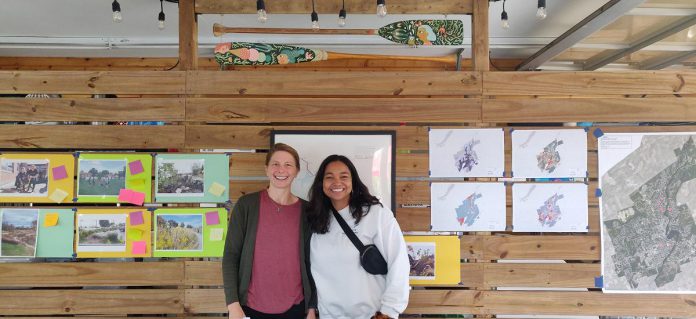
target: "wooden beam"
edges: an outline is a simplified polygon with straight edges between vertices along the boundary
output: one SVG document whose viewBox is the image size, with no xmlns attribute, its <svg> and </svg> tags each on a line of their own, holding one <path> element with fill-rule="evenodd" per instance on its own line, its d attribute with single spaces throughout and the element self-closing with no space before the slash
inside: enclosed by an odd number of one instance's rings
<svg viewBox="0 0 696 319">
<path fill-rule="evenodd" d="M 386 2 L 389 14 L 470 14 L 472 10 L 472 2 L 478 0 L 462 0 L 458 1 L 436 0 L 426 2 L 417 0 L 391 0 Z M 256 14 L 255 1 L 223 0 L 196 0 L 195 11 L 200 14 Z M 273 19 L 273 14 L 309 14 L 312 10 L 312 2 L 308 0 L 300 1 L 266 1 L 266 9 L 269 14 L 269 18 Z M 375 14 L 376 6 L 375 1 L 351 0 L 345 0 L 345 6 L 350 14 Z M 326 13 L 336 14 L 341 8 L 341 2 L 335 1 L 316 1 L 316 11 L 321 14 Z"/>
<path fill-rule="evenodd" d="M 37 98 L 33 99 L 21 98 L 2 98 L 0 102 L 0 121 L 184 121 L 184 99 L 170 98 L 102 98 L 98 99 L 92 98 L 81 98 L 75 99 L 59 98 L 49 99 Z"/>
<path fill-rule="evenodd" d="M 196 70 L 198 67 L 198 28 L 197 17 L 195 11 L 195 0 L 180 0 L 178 4 L 179 8 L 179 70 Z"/>
<path fill-rule="evenodd" d="M 600 236 L 586 235 L 563 236 L 559 235 L 538 236 L 526 235 L 504 235 L 488 236 L 466 235 L 462 237 L 461 246 L 462 258 L 468 258 L 480 260 L 515 259 L 552 259 L 575 260 L 590 260 L 594 261 L 600 259 Z"/>
<path fill-rule="evenodd" d="M 171 148 L 184 148 L 184 126 L 173 125 L 161 126 L 138 126 L 86 125 L 0 125 L 0 148 L 30 149 L 51 148 L 72 149 L 148 149 Z"/>
<path fill-rule="evenodd" d="M 34 93 L 57 94 L 185 94 L 185 73 L 174 71 L 162 72 L 140 71 L 101 71 L 95 72 L 73 71 L 0 71 L 0 94 L 25 94 Z"/>
<path fill-rule="evenodd" d="M 473 0 L 472 27 L 472 48 L 473 70 L 478 71 L 489 71 L 490 67 L 490 62 L 489 27 L 489 0 Z"/>
</svg>

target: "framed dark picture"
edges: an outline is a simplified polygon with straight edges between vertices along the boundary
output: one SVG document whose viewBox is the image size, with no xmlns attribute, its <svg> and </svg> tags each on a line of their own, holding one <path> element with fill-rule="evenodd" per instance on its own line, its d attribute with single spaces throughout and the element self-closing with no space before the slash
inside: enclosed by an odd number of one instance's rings
<svg viewBox="0 0 696 319">
<path fill-rule="evenodd" d="M 274 130 L 271 135 L 271 145 L 278 143 L 285 143 L 296 149 L 300 156 L 301 170 L 293 183 L 292 190 L 296 196 L 307 199 L 309 190 L 319 166 L 326 157 L 333 154 L 343 155 L 349 158 L 355 165 L 360 178 L 374 196 L 378 197 L 384 206 L 395 212 L 396 203 L 395 198 L 395 131 L 344 131 Z"/>
</svg>

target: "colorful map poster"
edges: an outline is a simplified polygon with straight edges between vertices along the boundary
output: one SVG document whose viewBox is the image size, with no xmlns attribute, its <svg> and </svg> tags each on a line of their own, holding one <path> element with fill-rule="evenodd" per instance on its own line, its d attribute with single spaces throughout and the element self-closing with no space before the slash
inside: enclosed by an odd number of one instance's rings
<svg viewBox="0 0 696 319">
<path fill-rule="evenodd" d="M 504 169 L 504 133 L 502 129 L 431 129 L 429 133 L 429 164 L 431 177 L 503 177 Z"/>
<path fill-rule="evenodd" d="M 461 274 L 460 253 L 461 247 L 459 238 L 456 236 L 404 236 L 406 243 L 410 267 L 410 285 L 456 285 L 461 282 Z"/>
<path fill-rule="evenodd" d="M 515 183 L 512 188 L 513 202 L 513 232 L 588 232 L 588 185 L 579 183 Z"/>
<path fill-rule="evenodd" d="M 600 207 L 602 234 L 602 268 L 604 292 L 675 293 L 696 293 L 696 195 L 696 147 L 693 133 L 606 133 L 598 140 L 600 186 L 601 190 Z"/>
<path fill-rule="evenodd" d="M 431 231 L 505 231 L 506 225 L 506 191 L 503 183 L 431 183 Z"/>
<path fill-rule="evenodd" d="M 562 129 L 558 130 L 515 130 L 511 132 L 512 146 L 512 176 L 523 178 L 585 178 L 587 174 L 587 133 L 582 129 Z"/>
</svg>

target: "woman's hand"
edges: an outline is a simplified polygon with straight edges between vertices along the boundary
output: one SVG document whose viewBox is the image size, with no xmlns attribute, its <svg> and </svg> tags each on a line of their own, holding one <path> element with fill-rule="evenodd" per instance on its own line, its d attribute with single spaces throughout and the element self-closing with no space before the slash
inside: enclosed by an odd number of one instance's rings
<svg viewBox="0 0 696 319">
<path fill-rule="evenodd" d="M 235 302 L 233 303 L 228 305 L 229 317 L 229 319 L 241 319 L 245 317 L 246 317 L 242 308 L 239 302 Z"/>
<path fill-rule="evenodd" d="M 316 312 L 314 308 L 310 308 L 308 311 L 306 318 L 307 319 L 316 319 Z"/>
<path fill-rule="evenodd" d="M 380 312 L 376 312 L 375 315 L 372 316 L 371 319 L 393 319 L 387 315 L 383 314 Z"/>
</svg>

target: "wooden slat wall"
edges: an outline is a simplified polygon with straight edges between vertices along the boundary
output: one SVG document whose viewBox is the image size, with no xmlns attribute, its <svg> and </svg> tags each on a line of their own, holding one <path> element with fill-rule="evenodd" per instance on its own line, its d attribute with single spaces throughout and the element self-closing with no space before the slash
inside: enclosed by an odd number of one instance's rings
<svg viewBox="0 0 696 319">
<path fill-rule="evenodd" d="M 0 124 L 0 149 L 17 151 L 55 149 L 82 150 L 129 149 L 142 150 L 224 148 L 267 150 L 272 129 L 363 130 L 395 130 L 397 141 L 397 218 L 404 231 L 429 231 L 431 209 L 399 207 L 403 204 L 428 204 L 430 200 L 428 169 L 428 128 L 506 127 L 507 123 L 556 123 L 586 121 L 627 122 L 693 122 L 696 72 L 557 73 L 553 72 L 448 72 L 284 71 L 277 69 L 250 72 L 179 71 L 29 72 L 0 70 L 0 94 L 61 93 L 64 99 L 0 98 L 0 122 L 41 121 L 77 122 L 69 125 L 30 125 Z M 594 278 L 600 274 L 599 207 L 592 191 L 588 194 L 590 228 L 587 234 L 534 235 L 505 232 L 463 234 L 461 238 L 461 283 L 456 286 L 412 290 L 408 314 L 455 314 L 468 313 L 482 316 L 499 314 L 696 316 L 696 296 L 688 295 L 603 294 L 594 290 Z M 0 263 L 0 314 L 9 316 L 104 315 L 120 318 L 130 315 L 175 315 L 182 318 L 225 313 L 219 260 L 178 260 L 136 262 Z M 233 202 L 243 194 L 258 190 L 266 184 L 263 168 L 265 153 L 233 153 L 230 163 L 230 197 Z M 695 126 L 600 126 L 604 132 L 671 131 L 696 131 Z M 589 189 L 597 187 L 597 139 L 588 131 Z M 165 126 L 82 125 L 90 121 L 165 121 Z M 593 291 L 506 291 L 500 288 L 589 289 Z M 509 132 L 506 128 L 506 171 L 510 171 Z M 88 96 L 107 93 L 119 95 L 114 99 L 93 99 Z M 508 195 L 508 221 L 512 205 Z"/>
</svg>

